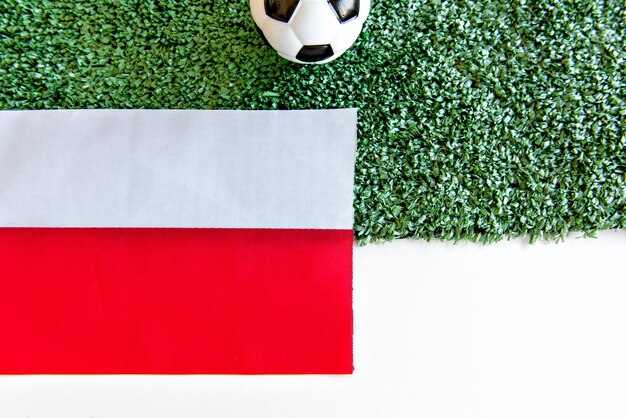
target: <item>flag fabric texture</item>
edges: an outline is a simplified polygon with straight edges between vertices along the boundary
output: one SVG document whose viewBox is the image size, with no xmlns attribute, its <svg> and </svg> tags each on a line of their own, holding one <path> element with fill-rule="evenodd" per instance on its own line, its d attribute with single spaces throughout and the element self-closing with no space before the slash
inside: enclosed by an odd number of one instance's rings
<svg viewBox="0 0 626 418">
<path fill-rule="evenodd" d="M 306 111 L 94 110 L 0 111 L 0 374 L 328 374 L 352 374 L 352 272 L 353 220 L 352 197 L 356 136 L 356 110 L 350 109 Z"/>
</svg>

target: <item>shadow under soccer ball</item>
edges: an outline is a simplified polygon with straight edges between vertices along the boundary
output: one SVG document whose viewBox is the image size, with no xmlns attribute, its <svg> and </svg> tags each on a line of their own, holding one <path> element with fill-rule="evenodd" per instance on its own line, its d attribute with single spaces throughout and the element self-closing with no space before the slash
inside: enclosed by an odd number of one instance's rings
<svg viewBox="0 0 626 418">
<path fill-rule="evenodd" d="M 251 11 L 257 30 L 262 37 L 281 57 L 297 63 L 306 64 L 314 63 L 319 64 L 330 62 L 343 54 L 357 40 L 370 9 L 370 0 L 250 0 Z"/>
</svg>

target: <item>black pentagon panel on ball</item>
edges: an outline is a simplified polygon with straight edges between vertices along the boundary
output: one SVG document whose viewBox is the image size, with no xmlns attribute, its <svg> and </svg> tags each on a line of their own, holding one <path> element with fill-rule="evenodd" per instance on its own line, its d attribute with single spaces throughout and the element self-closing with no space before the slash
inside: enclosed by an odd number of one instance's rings
<svg viewBox="0 0 626 418">
<path fill-rule="evenodd" d="M 300 0 L 264 0 L 265 10 L 267 15 L 272 18 L 276 20 L 284 22 L 288 22 L 292 16 Z"/>
<path fill-rule="evenodd" d="M 296 57 L 299 61 L 311 63 L 321 61 L 325 59 L 330 58 L 334 53 L 330 44 L 326 44 L 324 45 L 306 45 L 301 48 Z"/>
<path fill-rule="evenodd" d="M 328 0 L 328 3 L 331 5 L 340 21 L 344 23 L 358 17 L 359 13 L 360 1 L 358 0 Z"/>
</svg>

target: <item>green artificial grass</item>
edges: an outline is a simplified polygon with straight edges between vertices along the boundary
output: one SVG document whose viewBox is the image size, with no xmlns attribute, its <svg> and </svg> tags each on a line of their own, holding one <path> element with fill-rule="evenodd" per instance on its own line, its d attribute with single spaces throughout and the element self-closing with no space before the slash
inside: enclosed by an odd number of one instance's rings
<svg viewBox="0 0 626 418">
<path fill-rule="evenodd" d="M 626 82 L 624 73 L 626 54 L 626 8 L 622 0 L 514 1 L 375 0 L 361 39 L 342 58 L 325 66 L 298 66 L 281 59 L 265 46 L 254 29 L 246 0 L 164 1 L 133 0 L 67 1 L 1 0 L 0 5 L 0 109 L 125 108 L 280 109 L 358 107 L 360 120 L 355 192 L 355 236 L 359 243 L 405 237 L 493 241 L 516 236 L 557 239 L 575 230 L 591 236 L 597 229 L 626 228 Z"/>
</svg>

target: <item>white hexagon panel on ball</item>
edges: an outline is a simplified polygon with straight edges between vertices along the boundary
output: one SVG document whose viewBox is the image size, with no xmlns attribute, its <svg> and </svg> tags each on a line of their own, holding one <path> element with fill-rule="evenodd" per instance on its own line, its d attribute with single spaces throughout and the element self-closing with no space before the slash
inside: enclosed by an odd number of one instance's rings
<svg viewBox="0 0 626 418">
<path fill-rule="evenodd" d="M 259 33 L 270 46 L 277 51 L 280 56 L 296 63 L 309 64 L 315 63 L 319 64 L 329 62 L 341 56 L 356 40 L 361 31 L 370 9 L 370 0 L 250 0 L 251 13 Z"/>
</svg>

